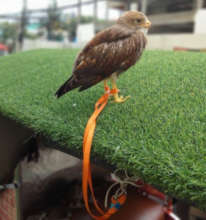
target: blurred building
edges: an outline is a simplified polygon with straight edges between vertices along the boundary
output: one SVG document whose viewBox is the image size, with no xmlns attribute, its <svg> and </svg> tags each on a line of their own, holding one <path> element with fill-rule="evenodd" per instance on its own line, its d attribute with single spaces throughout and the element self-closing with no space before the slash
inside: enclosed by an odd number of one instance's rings
<svg viewBox="0 0 206 220">
<path fill-rule="evenodd" d="M 109 0 L 109 6 L 123 11 L 133 9 L 137 9 L 145 13 L 149 18 L 152 23 L 152 27 L 149 32 L 148 39 L 149 39 L 148 48 L 151 49 L 162 49 L 171 50 L 177 47 L 181 47 L 199 49 L 205 49 L 206 47 L 206 0 L 116 0 Z"/>
<path fill-rule="evenodd" d="M 125 11 L 130 10 L 138 10 L 144 12 L 152 23 L 152 27 L 149 31 L 149 40 L 148 49 L 172 49 L 176 46 L 180 46 L 196 48 L 206 48 L 206 0 L 80 0 L 68 1 L 67 5 L 59 6 L 55 5 L 56 14 L 60 16 L 60 20 L 65 22 L 67 27 L 63 31 L 63 38 L 61 42 L 48 42 L 46 37 L 48 30 L 48 26 L 43 33 L 41 39 L 37 39 L 35 44 L 33 40 L 27 41 L 23 49 L 34 49 L 40 47 L 57 47 L 61 48 L 66 46 L 71 47 L 81 47 L 94 36 L 94 34 L 103 29 L 114 24 L 115 20 Z M 48 18 L 48 9 L 43 8 L 33 10 L 31 9 L 22 11 L 29 16 L 23 16 L 24 13 L 4 15 L 0 15 L 0 18 L 15 19 L 21 23 L 20 27 L 24 27 L 23 18 L 29 19 L 28 24 L 34 24 L 39 22 L 43 19 Z M 26 27 L 30 35 L 39 31 L 37 25 L 31 25 Z M 86 23 L 82 21 L 83 17 L 89 15 L 91 19 Z M 74 21 L 70 22 L 70 26 L 73 30 L 69 30 L 67 21 Z M 68 43 L 68 39 L 74 39 L 72 43 Z M 23 28 L 18 33 L 24 33 Z M 74 37 L 68 38 L 71 34 Z"/>
<path fill-rule="evenodd" d="M 109 6 L 121 10 L 137 9 L 147 14 L 149 18 L 152 22 L 152 27 L 149 33 L 193 33 L 195 30 L 196 22 L 200 21 L 196 19 L 196 15 L 202 10 L 206 9 L 206 0 L 149 0 L 109 0 Z M 199 23 L 205 23 L 202 19 Z M 204 19 L 206 19 L 206 13 Z M 206 34 L 206 27 L 205 32 Z"/>
</svg>

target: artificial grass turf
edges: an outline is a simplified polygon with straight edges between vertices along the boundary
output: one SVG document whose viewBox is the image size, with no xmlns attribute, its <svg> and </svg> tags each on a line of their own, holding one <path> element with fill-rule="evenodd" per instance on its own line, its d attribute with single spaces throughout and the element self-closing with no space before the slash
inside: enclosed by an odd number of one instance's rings
<svg viewBox="0 0 206 220">
<path fill-rule="evenodd" d="M 138 64 L 122 75 L 118 81 L 119 87 L 123 95 L 131 95 L 131 98 L 122 104 L 109 103 L 98 119 L 97 126 L 93 143 L 92 156 L 105 160 L 108 164 L 127 169 L 133 174 L 138 175 L 165 192 L 178 198 L 195 203 L 198 207 L 206 209 L 206 97 L 206 55 L 202 53 L 146 51 Z M 94 108 L 94 104 L 103 92 L 102 84 L 80 93 L 74 90 L 57 100 L 54 96 L 55 91 L 70 76 L 77 50 L 37 50 L 0 58 L 0 113 L 21 123 L 32 129 L 36 132 L 40 132 L 47 137 L 59 144 L 59 150 L 64 144 L 71 151 L 81 151 L 83 134 L 86 123 Z"/>
</svg>

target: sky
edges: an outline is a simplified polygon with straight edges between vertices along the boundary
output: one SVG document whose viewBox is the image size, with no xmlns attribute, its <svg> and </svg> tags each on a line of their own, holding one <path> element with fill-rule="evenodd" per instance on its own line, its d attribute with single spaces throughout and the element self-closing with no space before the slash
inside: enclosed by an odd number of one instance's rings
<svg viewBox="0 0 206 220">
<path fill-rule="evenodd" d="M 14 13 L 19 12 L 22 10 L 22 4 L 23 0 L 1 0 L 2 2 L 0 9 L 0 14 Z M 47 8 L 49 4 L 50 2 L 51 4 L 52 0 L 27 0 L 28 9 L 34 9 Z M 98 10 L 99 18 L 105 18 L 105 13 L 106 15 L 105 8 L 105 3 L 103 2 L 99 2 L 98 5 Z M 92 15 L 93 11 L 93 6 L 91 5 L 87 5 L 83 7 L 82 10 L 83 15 Z M 58 4 L 58 6 L 62 6 L 70 4 L 77 3 L 77 0 L 57 0 Z M 119 16 L 119 12 L 115 10 L 110 10 L 109 13 L 109 17 L 113 19 L 115 19 Z M 70 10 L 65 10 L 64 13 L 76 13 L 76 10 L 74 9 L 68 9 Z M 88 1 L 86 0 L 81 0 L 84 1 Z"/>
</svg>

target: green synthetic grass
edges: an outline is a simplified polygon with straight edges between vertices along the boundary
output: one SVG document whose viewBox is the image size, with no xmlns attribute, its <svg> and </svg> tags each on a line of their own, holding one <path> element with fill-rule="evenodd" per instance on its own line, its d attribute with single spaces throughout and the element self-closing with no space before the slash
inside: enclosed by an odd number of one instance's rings
<svg viewBox="0 0 206 220">
<path fill-rule="evenodd" d="M 97 156 L 110 164 L 120 168 L 126 168 L 132 173 L 144 178 L 148 182 L 158 187 L 171 195 L 194 203 L 200 207 L 206 209 L 206 85 L 206 55 L 203 53 L 146 51 L 138 64 L 122 75 L 118 81 L 119 87 L 123 95 L 131 95 L 130 99 L 123 104 L 109 103 L 98 120 L 93 144 L 92 157 Z M 103 86 L 100 84 L 84 92 L 72 91 L 58 100 L 54 96 L 55 91 L 70 75 L 77 50 L 37 50 L 0 58 L 0 112 L 5 115 L 39 132 L 62 145 L 66 145 L 71 150 L 81 150 L 83 133 L 87 120 L 93 111 L 94 105 L 103 92 Z"/>
</svg>

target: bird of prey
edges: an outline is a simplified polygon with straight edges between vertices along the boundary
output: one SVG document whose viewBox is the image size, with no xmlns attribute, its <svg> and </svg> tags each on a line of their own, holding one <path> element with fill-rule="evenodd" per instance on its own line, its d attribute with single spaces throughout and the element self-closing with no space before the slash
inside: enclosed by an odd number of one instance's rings
<svg viewBox="0 0 206 220">
<path fill-rule="evenodd" d="M 84 47 L 77 57 L 73 67 L 72 76 L 57 90 L 56 95 L 58 98 L 67 92 L 79 87 L 79 91 L 85 90 L 94 85 L 104 80 L 104 85 L 107 86 L 107 80 L 111 79 L 112 84 L 112 88 L 118 91 L 116 83 L 117 78 L 121 73 L 125 71 L 137 62 L 141 55 L 146 45 L 147 40 L 142 30 L 147 29 L 151 26 L 151 22 L 148 19 L 143 13 L 136 11 L 129 11 L 121 15 L 114 25 L 96 34 L 92 40 Z M 118 92 L 112 96 L 114 96 L 114 101 L 118 103 L 124 102 L 128 97 L 119 96 Z"/>
</svg>

